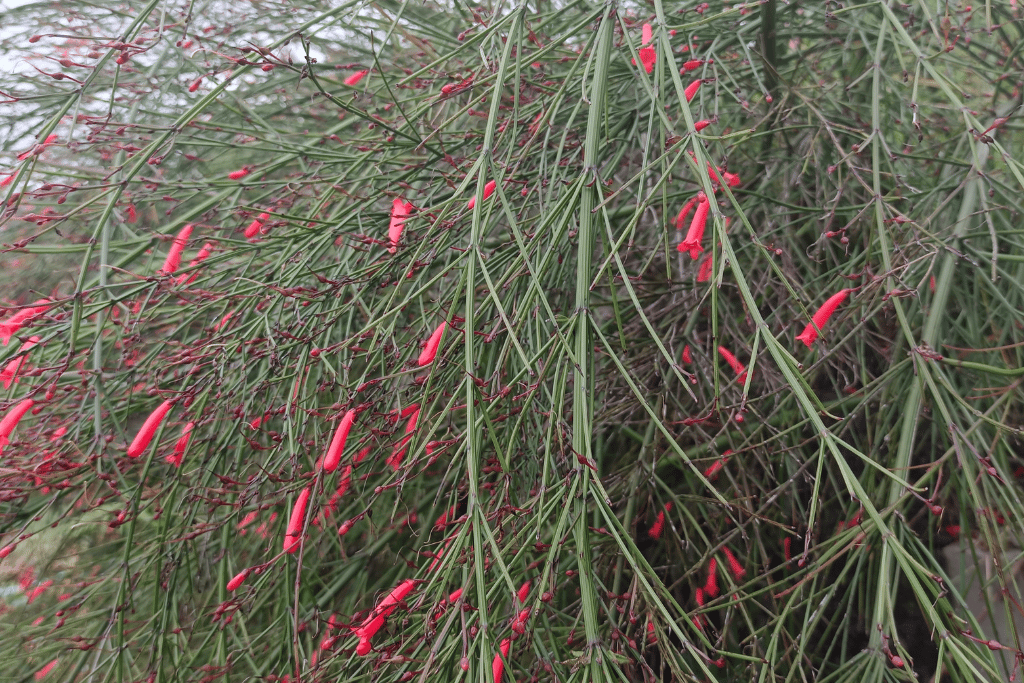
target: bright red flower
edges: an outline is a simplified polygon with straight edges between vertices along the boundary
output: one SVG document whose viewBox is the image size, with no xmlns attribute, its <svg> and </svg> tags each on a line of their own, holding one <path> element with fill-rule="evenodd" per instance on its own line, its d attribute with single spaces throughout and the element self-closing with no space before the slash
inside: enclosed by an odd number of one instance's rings
<svg viewBox="0 0 1024 683">
<path fill-rule="evenodd" d="M 207 242 L 197 253 L 197 256 L 190 262 L 189 266 L 190 268 L 196 266 L 206 259 L 211 254 L 214 247 L 212 243 Z M 198 274 L 194 272 L 193 273 L 180 275 L 176 281 L 178 285 L 185 284 L 189 284 L 194 281 Z"/>
<path fill-rule="evenodd" d="M 687 102 L 691 102 L 695 96 L 700 87 L 702 83 L 702 79 L 697 79 L 690 83 L 686 88 L 684 92 L 684 95 L 687 101 Z"/>
<path fill-rule="evenodd" d="M 176 443 L 172 454 L 166 456 L 165 461 L 176 467 L 180 467 L 189 442 L 192 430 L 194 427 L 194 422 L 188 422 L 183 428 L 180 436 Z"/>
<path fill-rule="evenodd" d="M 837 309 L 845 300 L 852 290 L 850 289 L 843 289 L 830 297 L 814 314 L 812 318 L 812 322 L 807 324 L 802 333 L 796 336 L 797 341 L 801 341 L 809 348 L 817 338 L 819 333 Z"/>
<path fill-rule="evenodd" d="M 284 543 L 284 552 L 291 554 L 295 553 L 299 548 L 302 531 L 305 522 L 306 512 L 311 491 L 310 487 L 306 487 L 299 494 L 294 504 L 291 516 L 287 525 Z"/>
<path fill-rule="evenodd" d="M 128 456 L 134 458 L 141 456 L 148 446 L 157 430 L 171 408 L 173 404 L 170 400 L 165 400 L 149 415 L 137 434 L 135 438 L 127 450 Z"/>
<path fill-rule="evenodd" d="M 260 213 L 257 219 L 252 222 L 246 229 L 244 234 L 246 238 L 250 240 L 257 236 L 261 231 L 265 222 L 270 218 L 270 214 L 266 213 Z"/>
<path fill-rule="evenodd" d="M 483 199 L 486 200 L 491 196 L 496 188 L 496 181 L 492 180 L 485 184 L 483 195 Z M 476 197 L 474 196 L 467 202 L 467 210 L 471 210 L 474 208 L 476 201 Z"/>
<path fill-rule="evenodd" d="M 729 568 L 735 579 L 738 582 L 742 580 L 746 573 L 746 569 L 742 565 L 728 547 L 723 547 L 722 550 L 726 557 Z"/>
<path fill-rule="evenodd" d="M 699 195 L 690 199 L 682 208 L 676 218 L 674 224 L 676 229 L 681 229 L 684 223 L 686 218 L 697 204 L 699 199 Z"/>
<path fill-rule="evenodd" d="M 166 257 L 164 264 L 158 273 L 165 274 L 173 274 L 180 265 L 181 255 L 193 230 L 193 224 L 186 224 L 178 233 L 174 239 Z"/>
<path fill-rule="evenodd" d="M 391 253 L 395 253 L 397 246 L 402 234 L 406 218 L 409 216 L 413 208 L 412 204 L 396 197 L 393 201 L 393 206 L 390 218 L 389 231 L 389 238 L 391 245 L 388 250 Z"/>
<path fill-rule="evenodd" d="M 35 301 L 35 305 L 18 310 L 6 320 L 0 322 L 0 342 L 6 346 L 13 335 L 32 319 L 44 313 L 48 310 L 50 303 L 43 299 Z"/>
<path fill-rule="evenodd" d="M 249 570 L 248 568 L 237 574 L 227 583 L 226 587 L 227 591 L 232 592 L 238 589 L 242 585 L 249 575 Z"/>
<path fill-rule="evenodd" d="M 27 357 L 27 352 L 39 343 L 40 337 L 36 336 L 32 336 L 24 343 L 19 351 L 22 355 L 7 364 L 0 373 L 0 380 L 3 384 L 5 389 L 9 389 L 12 383 L 17 382 L 17 375 L 25 361 Z"/>
<path fill-rule="evenodd" d="M 369 70 L 361 70 L 353 73 L 343 80 L 344 84 L 348 86 L 354 86 L 360 82 L 369 72 Z"/>
<path fill-rule="evenodd" d="M 708 576 L 704 589 L 705 593 L 711 598 L 717 597 L 719 590 L 717 580 L 717 561 L 714 557 L 709 561 Z"/>
<path fill-rule="evenodd" d="M 496 654 L 492 663 L 492 671 L 494 683 L 501 683 L 505 664 L 505 659 L 507 659 L 511 643 L 511 639 L 507 638 L 502 640 L 499 646 L 500 654 Z"/>
<path fill-rule="evenodd" d="M 682 252 L 689 251 L 692 259 L 696 260 L 702 248 L 701 244 L 706 226 L 709 211 L 710 207 L 710 203 L 702 191 L 698 196 L 698 204 L 686 237 L 677 247 L 678 251 Z"/>
<path fill-rule="evenodd" d="M 447 322 L 442 322 L 433 332 L 428 339 L 423 350 L 418 358 L 417 363 L 420 367 L 431 364 L 435 358 L 441 342 L 443 334 L 447 326 Z"/>
<path fill-rule="evenodd" d="M 332 472 L 338 467 L 348 435 L 353 425 L 356 414 L 354 410 L 349 410 L 342 418 L 337 427 L 327 452 L 323 461 L 323 467 L 327 472 Z"/>
<path fill-rule="evenodd" d="M 709 280 L 713 267 L 713 262 L 712 255 L 708 254 L 700 263 L 697 276 L 697 282 L 705 282 Z"/>
<path fill-rule="evenodd" d="M 243 168 L 229 173 L 227 178 L 234 180 L 239 180 L 249 175 L 251 171 L 248 167 L 243 167 Z"/>
<path fill-rule="evenodd" d="M 738 376 L 738 380 L 741 384 L 745 382 L 747 373 L 744 365 L 738 361 L 736 357 L 728 350 L 722 346 L 718 346 L 718 350 L 720 354 L 726 361 Z"/>
<path fill-rule="evenodd" d="M 705 60 L 690 60 L 685 62 L 680 70 L 680 74 L 682 75 L 688 72 L 693 71 L 701 67 L 705 62 Z M 713 63 L 713 60 L 706 60 L 709 64 Z"/>
</svg>

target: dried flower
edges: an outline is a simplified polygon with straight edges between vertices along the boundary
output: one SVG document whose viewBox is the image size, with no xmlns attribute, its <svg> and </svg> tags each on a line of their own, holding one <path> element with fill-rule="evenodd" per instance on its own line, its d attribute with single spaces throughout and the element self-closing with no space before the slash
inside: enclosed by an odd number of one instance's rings
<svg viewBox="0 0 1024 683">
<path fill-rule="evenodd" d="M 807 324 L 802 333 L 797 335 L 796 339 L 802 342 L 809 348 L 817 338 L 819 333 L 837 309 L 845 300 L 852 290 L 850 289 L 843 289 L 830 297 L 825 302 L 814 314 L 812 318 L 812 322 Z"/>
<path fill-rule="evenodd" d="M 166 416 L 173 404 L 170 400 L 165 400 L 148 416 L 131 444 L 127 450 L 127 455 L 133 458 L 137 458 L 145 451 L 152 439 L 155 433 Z"/>
</svg>

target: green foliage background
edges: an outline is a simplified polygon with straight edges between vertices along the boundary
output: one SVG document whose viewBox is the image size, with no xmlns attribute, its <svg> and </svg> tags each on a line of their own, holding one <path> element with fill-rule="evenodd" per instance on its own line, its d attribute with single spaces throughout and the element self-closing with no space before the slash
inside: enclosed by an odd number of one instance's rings
<svg viewBox="0 0 1024 683">
<path fill-rule="evenodd" d="M 501 641 L 511 640 L 504 680 L 612 681 L 997 680 L 1020 664 L 1018 633 L 995 637 L 992 616 L 1021 610 L 1013 574 L 1021 543 L 1022 328 L 1024 324 L 1020 9 L 1015 3 L 707 4 L 344 2 L 151 3 L 38 3 L 4 11 L 3 50 L 19 68 L 1 89 L 4 138 L 3 283 L 10 310 L 47 298 L 49 310 L 15 333 L 0 362 L 15 360 L 30 334 L 40 337 L 5 396 L 5 411 L 26 397 L 37 401 L 0 456 L 0 576 L 4 586 L 0 678 L 80 681 L 491 680 Z M 715 197 L 703 249 L 713 258 L 710 281 L 698 282 L 698 262 L 677 251 L 676 213 L 698 190 Z M 940 555 L 956 534 L 988 583 L 986 613 L 972 613 Z M 352 634 L 382 597 L 408 577 L 420 581 L 360 658 Z M 793 339 L 828 295 L 854 290 L 810 350 Z M 339 472 L 325 473 L 317 464 L 347 410 L 359 411 Z M 125 455 L 144 418 L 164 399 L 175 404 L 143 458 Z M 305 486 L 313 490 L 298 554 L 280 553 L 293 501 Z M 193 227 L 179 279 L 158 272 L 178 230 Z M 414 205 L 395 253 L 388 252 L 389 216 L 396 197 Z M 423 341 L 442 321 L 451 323 L 433 364 L 417 365 Z M 657 62 L 649 75 L 640 65 L 641 24 L 651 23 Z M 166 462 L 187 422 L 196 424 L 180 468 Z M 708 163 L 740 175 L 738 187 L 716 187 Z M 714 559 L 721 594 L 697 605 Z M 747 365 L 742 379 L 722 360 L 721 345 Z M 271 215 L 255 240 L 242 233 L 261 212 Z M 250 567 L 246 583 L 229 593 L 227 580 Z M 511 628 L 522 608 L 531 613 L 522 635 Z M 689 104 L 683 90 L 695 77 L 704 81 Z M 187 265 L 208 242 L 210 258 Z M 665 513 L 660 539 L 647 531 Z"/>
</svg>

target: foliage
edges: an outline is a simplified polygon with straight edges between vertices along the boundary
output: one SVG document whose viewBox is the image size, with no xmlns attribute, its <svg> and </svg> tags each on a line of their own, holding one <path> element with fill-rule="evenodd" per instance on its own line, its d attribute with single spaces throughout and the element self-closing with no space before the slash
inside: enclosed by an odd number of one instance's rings
<svg viewBox="0 0 1024 683">
<path fill-rule="evenodd" d="M 6 10 L 4 49 L 20 66 L 6 85 L 3 221 L 10 343 L 4 347 L 5 413 L 28 406 L 3 450 L 0 487 L 0 579 L 8 583 L 0 668 L 14 677 L 93 681 L 296 680 L 843 681 L 996 679 L 1021 661 L 1016 635 L 998 642 L 987 626 L 994 612 L 1019 606 L 1011 571 L 1024 520 L 1020 488 L 1024 311 L 1020 102 L 1024 38 L 1016 3 L 906 4 L 521 3 L 478 6 L 382 2 L 122 3 L 116 7 L 73 1 Z M 988 615 L 970 614 L 940 555 L 955 535 L 989 554 L 971 556 L 991 582 Z M 706 231 L 679 212 L 699 192 L 710 198 Z M 338 468 L 323 465 L 331 445 L 344 448 Z M 350 410 L 355 418 L 343 444 L 337 428 Z M 839 290 L 831 316 L 814 312 Z"/>
</svg>

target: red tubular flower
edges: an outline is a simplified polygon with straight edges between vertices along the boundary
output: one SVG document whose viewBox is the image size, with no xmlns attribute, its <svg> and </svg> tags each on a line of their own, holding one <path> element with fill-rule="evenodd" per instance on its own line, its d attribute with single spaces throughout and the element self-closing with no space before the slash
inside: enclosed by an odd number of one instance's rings
<svg viewBox="0 0 1024 683">
<path fill-rule="evenodd" d="M 391 245 L 388 250 L 392 254 L 396 252 L 396 248 L 402 234 L 405 221 L 413 208 L 412 204 L 396 197 L 393 201 L 393 206 L 390 219 L 389 230 L 389 238 Z"/>
<path fill-rule="evenodd" d="M 369 652 L 371 648 L 370 640 L 382 626 L 386 618 L 397 608 L 398 604 L 414 590 L 417 582 L 412 579 L 407 579 L 394 589 L 383 599 L 377 605 L 360 627 L 354 629 L 354 635 L 360 638 L 360 643 L 356 653 L 363 656 Z"/>
<path fill-rule="evenodd" d="M 429 337 L 425 345 L 423 350 L 418 358 L 417 363 L 420 367 L 431 364 L 434 360 L 441 342 L 443 334 L 447 326 L 447 322 L 442 322 Z"/>
<path fill-rule="evenodd" d="M 406 436 L 395 447 L 391 455 L 385 462 L 396 471 L 399 469 L 407 449 L 407 446 L 417 425 L 420 409 L 418 404 L 405 409 L 402 414 L 404 418 L 408 411 L 409 418 L 405 431 Z"/>
<path fill-rule="evenodd" d="M 450 594 L 448 599 L 450 603 L 454 603 L 461 598 L 463 592 L 463 588 L 459 588 L 454 591 Z"/>
<path fill-rule="evenodd" d="M 37 671 L 34 675 L 35 680 L 40 680 L 47 676 L 48 673 L 55 667 L 58 662 L 58 659 L 54 659 Z"/>
<path fill-rule="evenodd" d="M 44 313 L 48 310 L 50 303 L 42 299 L 35 302 L 35 305 L 19 310 L 13 314 L 6 320 L 0 322 L 0 341 L 5 347 L 8 343 L 13 335 L 32 319 Z"/>
<path fill-rule="evenodd" d="M 342 418 L 338 425 L 334 434 L 330 445 L 323 461 L 323 467 L 325 471 L 332 472 L 337 469 L 341 458 L 348 435 L 353 425 L 356 414 L 354 410 L 349 410 Z"/>
<path fill-rule="evenodd" d="M 9 362 L 0 373 L 0 380 L 3 384 L 5 389 L 9 389 L 12 383 L 17 382 L 17 375 L 25 361 L 27 357 L 27 352 L 39 343 L 40 338 L 37 336 L 32 336 L 24 343 L 19 351 L 23 355 Z"/>
<path fill-rule="evenodd" d="M 787 563 L 792 560 L 792 540 L 790 537 L 786 537 L 783 541 L 784 556 Z"/>
<path fill-rule="evenodd" d="M 248 167 L 243 167 L 243 168 L 229 173 L 228 178 L 232 180 L 239 180 L 249 175 L 251 171 Z"/>
<path fill-rule="evenodd" d="M 682 362 L 688 364 L 692 363 L 692 357 L 690 347 L 689 345 L 685 345 L 682 353 L 681 358 Z"/>
<path fill-rule="evenodd" d="M 257 219 L 252 222 L 246 229 L 244 234 L 247 239 L 251 240 L 259 234 L 264 224 L 271 216 L 267 213 L 260 213 Z"/>
<path fill-rule="evenodd" d="M 369 70 L 361 70 L 353 73 L 343 80 L 344 84 L 348 86 L 354 86 L 360 82 L 369 72 Z"/>
<path fill-rule="evenodd" d="M 704 475 L 710 482 L 717 478 L 719 472 L 721 471 L 728 460 L 728 456 L 732 453 L 731 449 L 725 451 L 720 458 L 705 470 Z"/>
<path fill-rule="evenodd" d="M 696 79 L 687 86 L 684 92 L 685 97 L 687 102 L 691 102 L 695 96 L 700 87 L 702 83 L 702 79 Z"/>
<path fill-rule="evenodd" d="M 653 539 L 659 539 L 663 530 L 665 517 L 665 513 L 663 509 L 658 514 L 654 523 L 648 531 L 649 537 Z"/>
<path fill-rule="evenodd" d="M 20 154 L 17 158 L 20 162 L 25 159 L 34 154 L 39 154 L 47 147 L 56 142 L 58 138 L 58 134 L 50 134 L 43 143 L 34 146 L 27 151 Z"/>
<path fill-rule="evenodd" d="M 744 365 L 738 361 L 736 357 L 728 350 L 722 346 L 718 346 L 718 353 L 722 356 L 738 376 L 738 380 L 741 384 L 745 382 L 747 373 Z"/>
<path fill-rule="evenodd" d="M 6 177 L 0 182 L 0 188 L 6 187 L 11 184 L 16 177 L 17 177 L 18 171 L 14 171 L 8 173 Z"/>
<path fill-rule="evenodd" d="M 307 506 L 311 492 L 311 488 L 307 487 L 301 491 L 294 504 L 291 516 L 287 525 L 284 543 L 284 552 L 291 554 L 295 553 L 298 549 L 305 520 Z"/>
<path fill-rule="evenodd" d="M 525 581 L 519 589 L 517 593 L 517 597 L 520 603 L 525 603 L 529 593 L 530 581 Z"/>
<path fill-rule="evenodd" d="M 232 592 L 236 590 L 244 583 L 248 576 L 250 570 L 247 568 L 237 574 L 227 583 L 226 587 L 227 591 Z"/>
<path fill-rule="evenodd" d="M 195 267 L 203 261 L 211 254 L 214 247 L 212 243 L 207 242 L 199 251 L 194 259 L 190 262 L 189 267 Z M 180 275 L 177 280 L 177 284 L 189 284 L 194 281 L 198 274 L 193 272 L 194 273 Z"/>
<path fill-rule="evenodd" d="M 173 404 L 170 400 L 165 400 L 149 415 L 140 429 L 127 451 L 128 456 L 134 458 L 140 457 L 149 445 L 155 433 L 166 416 Z"/>
<path fill-rule="evenodd" d="M 188 224 L 182 228 L 174 239 L 162 267 L 158 272 L 160 274 L 173 274 L 180 265 L 181 255 L 192 232 L 194 225 Z"/>
<path fill-rule="evenodd" d="M 705 596 L 703 588 L 698 587 L 695 592 L 695 600 L 698 606 L 699 607 L 703 607 L 705 603 Z"/>
<path fill-rule="evenodd" d="M 648 23 L 644 23 L 642 29 L 642 40 L 641 47 L 638 51 L 639 58 L 647 74 L 651 74 L 656 63 L 657 56 L 656 51 L 653 47 L 648 47 L 653 38 L 652 26 Z M 630 63 L 636 65 L 635 57 Z"/>
<path fill-rule="evenodd" d="M 492 195 L 496 187 L 496 181 L 493 180 L 486 183 L 483 194 L 483 199 L 486 200 Z M 475 207 L 476 197 L 472 197 L 467 204 L 467 210 L 471 210 Z"/>
<path fill-rule="evenodd" d="M 690 225 L 686 238 L 678 245 L 677 249 L 681 252 L 689 251 L 692 259 L 696 260 L 699 254 L 702 249 L 701 244 L 706 226 L 710 203 L 704 193 L 698 194 L 698 203 L 696 211 Z"/>
<path fill-rule="evenodd" d="M 203 80 L 202 75 L 195 80 L 188 86 L 188 92 L 195 92 L 200 86 Z"/>
<path fill-rule="evenodd" d="M 708 576 L 704 589 L 705 593 L 711 598 L 717 597 L 719 590 L 717 580 L 717 561 L 714 557 L 709 561 Z"/>
<path fill-rule="evenodd" d="M 695 122 L 694 127 L 697 132 L 702 130 L 714 122 L 711 120 L 702 120 Z"/>
<path fill-rule="evenodd" d="M 180 467 L 189 442 L 192 430 L 194 427 L 194 422 L 189 422 L 183 427 L 181 435 L 175 445 L 173 453 L 165 457 L 166 462 L 176 467 Z"/>
<path fill-rule="evenodd" d="M 494 683 L 501 683 L 505 664 L 505 659 L 507 659 L 511 643 L 511 639 L 507 638 L 502 640 L 499 646 L 500 654 L 496 654 L 492 663 L 492 671 Z"/>
<path fill-rule="evenodd" d="M 690 199 L 682 208 L 676 218 L 674 224 L 676 229 L 681 229 L 684 223 L 686 218 L 697 204 L 699 199 L 699 195 Z"/>
<path fill-rule="evenodd" d="M 698 269 L 697 282 L 705 282 L 709 280 L 713 267 L 712 255 L 708 254 L 701 262 Z"/>
<path fill-rule="evenodd" d="M 352 469 L 352 465 L 347 465 L 342 470 L 341 476 L 338 487 L 328 502 L 325 512 L 325 516 L 335 511 L 340 500 L 345 494 L 350 486 Z"/>
<path fill-rule="evenodd" d="M 682 75 L 688 72 L 693 71 L 699 68 L 705 64 L 705 60 L 690 60 L 685 62 L 680 70 L 680 74 Z M 713 61 L 708 59 L 707 63 L 711 64 Z"/>
<path fill-rule="evenodd" d="M 722 550 L 725 555 L 731 572 L 737 582 L 741 581 L 746 574 L 746 570 L 731 551 L 730 551 L 728 547 L 723 547 Z"/>
<path fill-rule="evenodd" d="M 825 302 L 814 314 L 812 318 L 812 322 L 808 323 L 801 334 L 797 335 L 796 340 L 802 342 L 809 348 L 817 338 L 819 333 L 837 309 L 845 300 L 852 290 L 850 289 L 843 289 L 830 297 Z"/>
<path fill-rule="evenodd" d="M 653 38 L 653 33 L 651 25 L 648 23 L 644 23 L 642 26 L 642 46 L 646 46 L 650 44 Z"/>
</svg>

